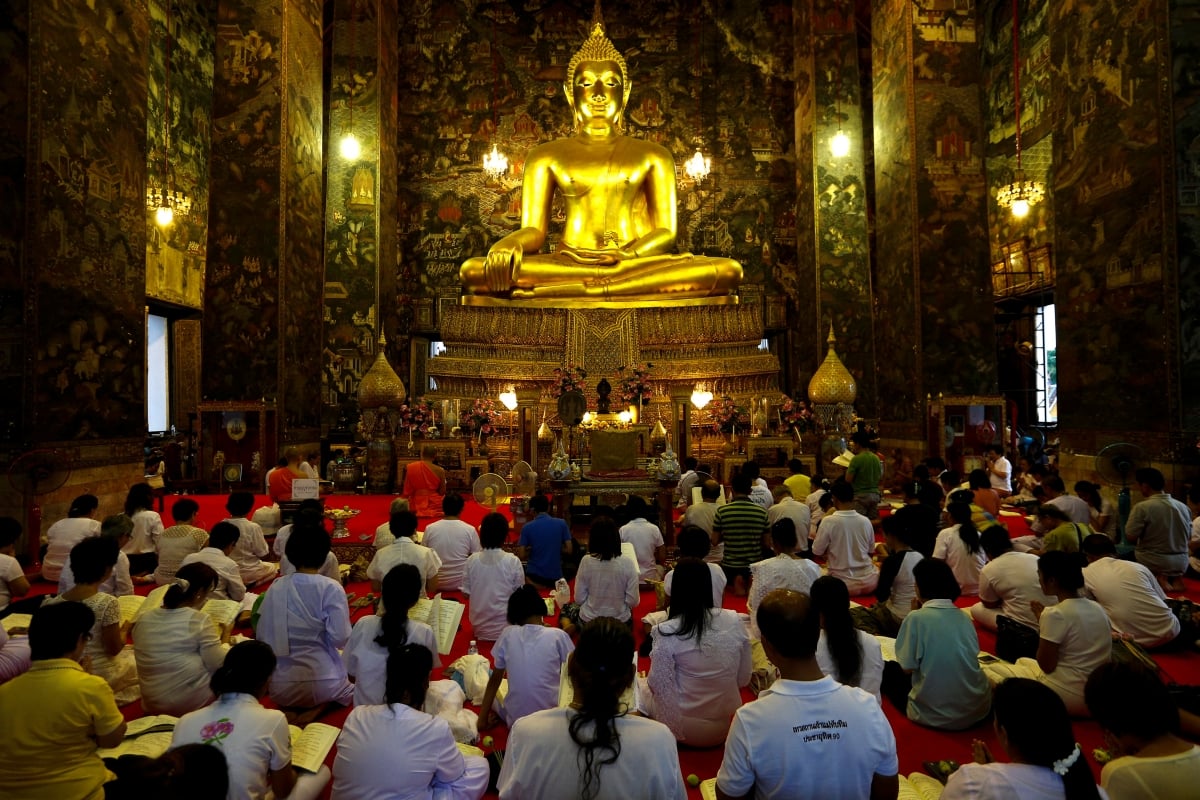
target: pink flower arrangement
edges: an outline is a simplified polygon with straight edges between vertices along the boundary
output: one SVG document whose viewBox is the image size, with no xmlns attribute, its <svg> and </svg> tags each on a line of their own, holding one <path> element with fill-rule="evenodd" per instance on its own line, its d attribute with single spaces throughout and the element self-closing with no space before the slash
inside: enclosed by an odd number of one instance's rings
<svg viewBox="0 0 1200 800">
<path fill-rule="evenodd" d="M 218 745 L 234 731 L 234 724 L 227 718 L 221 718 L 220 720 L 208 724 L 203 727 L 200 734 L 204 744 L 211 745 Z"/>
<path fill-rule="evenodd" d="M 428 402 L 422 397 L 418 397 L 400 406 L 398 410 L 401 426 L 413 432 L 427 433 L 431 424 L 433 424 L 432 409 Z"/>
<path fill-rule="evenodd" d="M 478 433 L 491 434 L 494 425 L 500 418 L 502 413 L 495 401 L 489 398 L 480 398 L 475 400 L 472 406 L 460 415 L 460 427 L 466 430 Z"/>
<path fill-rule="evenodd" d="M 795 431 L 803 433 L 813 430 L 815 426 L 815 419 L 813 413 L 804 400 L 800 400 L 785 396 L 779 410 L 779 416 L 781 421 L 786 427 L 788 431 Z"/>
<path fill-rule="evenodd" d="M 628 404 L 644 405 L 650 401 L 652 394 L 652 390 L 649 380 L 650 370 L 654 365 L 648 362 L 642 365 L 632 367 L 622 366 L 617 369 L 615 376 L 618 382 L 617 387 L 621 400 Z"/>
<path fill-rule="evenodd" d="M 584 392 L 587 375 L 586 369 L 569 363 L 564 367 L 554 368 L 555 383 L 551 390 L 552 397 L 557 398 L 566 392 L 573 391 Z"/>
<path fill-rule="evenodd" d="M 740 426 L 745 428 L 749 427 L 748 411 L 740 406 L 730 397 L 726 395 L 708 405 L 707 410 L 710 416 L 712 429 L 718 433 L 732 433 Z"/>
</svg>

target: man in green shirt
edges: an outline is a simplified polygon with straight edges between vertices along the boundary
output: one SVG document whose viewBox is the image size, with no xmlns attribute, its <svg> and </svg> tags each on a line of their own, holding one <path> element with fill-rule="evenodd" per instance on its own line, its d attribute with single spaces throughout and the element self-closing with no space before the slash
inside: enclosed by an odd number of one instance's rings
<svg viewBox="0 0 1200 800">
<path fill-rule="evenodd" d="M 747 472 L 741 471 L 731 480 L 733 500 L 718 508 L 714 519 L 711 540 L 714 545 L 724 543 L 724 552 L 721 564 L 734 595 L 743 597 L 747 594 L 750 578 L 750 565 L 758 560 L 761 554 L 764 534 L 768 531 L 767 513 L 762 507 L 750 500 L 751 480 Z"/>
<path fill-rule="evenodd" d="M 854 455 L 847 468 L 846 479 L 853 487 L 856 510 L 873 521 L 879 519 L 878 506 L 880 499 L 879 485 L 882 475 L 882 462 L 870 447 L 871 438 L 868 433 L 860 431 L 853 434 L 850 447 Z"/>
</svg>

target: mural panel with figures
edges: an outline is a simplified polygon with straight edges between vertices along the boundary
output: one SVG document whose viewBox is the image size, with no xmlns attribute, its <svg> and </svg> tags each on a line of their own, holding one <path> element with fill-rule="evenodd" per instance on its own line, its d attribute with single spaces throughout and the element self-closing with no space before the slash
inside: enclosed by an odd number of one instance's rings
<svg viewBox="0 0 1200 800">
<path fill-rule="evenodd" d="M 18 440 L 23 429 L 25 346 L 24 303 L 25 295 L 21 272 L 26 202 L 29 78 L 29 9 L 27 0 L 0 0 L 0 52 L 8 54 L 0 63 L 0 84 L 8 88 L 0 94 L 0 206 L 7 210 L 0 217 L 0 380 L 7 389 L 0 397 L 0 442 L 11 443 Z"/>
<path fill-rule="evenodd" d="M 1183 427 L 1187 430 L 1200 430 L 1200 0 L 1173 0 L 1171 15 L 1172 61 L 1174 65 L 1175 156 L 1178 169 L 1177 234 L 1180 336 L 1182 360 Z"/>
<path fill-rule="evenodd" d="M 1100 0 L 1087 4 L 1049 3 L 1052 128 L 1056 154 L 1053 172 L 1053 190 L 1057 285 L 1060 418 L 1065 429 L 1114 429 L 1113 408 L 1121 409 L 1121 425 L 1129 429 L 1166 430 L 1171 420 L 1171 391 L 1164 391 L 1162 373 L 1144 368 L 1147 363 L 1166 364 L 1169 358 L 1167 316 L 1163 314 L 1164 210 L 1166 169 L 1159 146 L 1166 122 L 1160 117 L 1159 81 L 1167 81 L 1167 55 L 1159 46 L 1158 33 L 1166 30 L 1166 4 L 1147 0 Z"/>
<path fill-rule="evenodd" d="M 401 10 L 401 111 L 399 127 L 401 265 L 397 274 L 396 311 L 400 330 L 410 331 L 418 301 L 459 287 L 458 267 L 466 257 L 484 254 L 491 243 L 520 225 L 522 159 L 533 145 L 571 133 L 572 118 L 562 91 L 566 62 L 585 39 L 593 4 L 587 0 L 557 0 L 534 11 L 514 0 L 475 3 L 453 0 L 442 3 L 419 3 Z M 701 185 L 679 178 L 678 249 L 735 258 L 745 267 L 745 284 L 766 285 L 771 293 L 794 281 L 794 237 L 780 236 L 795 212 L 792 124 L 791 9 L 787 4 L 624 0 L 603 5 L 610 38 L 626 54 L 633 86 L 626 114 L 628 132 L 666 145 L 680 167 L 700 143 L 713 160 L 713 174 Z M 496 181 L 483 176 L 480 160 L 494 143 L 509 156 L 510 170 Z M 554 248 L 558 238 L 552 230 L 547 247 Z"/>
<path fill-rule="evenodd" d="M 167 186 L 184 193 L 191 202 L 189 214 L 176 213 L 173 224 L 165 227 L 156 224 L 154 210 L 146 211 L 146 296 L 199 310 L 203 303 L 205 264 L 208 234 L 208 189 L 215 21 L 215 0 L 182 3 L 177 0 L 150 0 L 151 42 L 149 57 L 147 116 L 148 161 L 147 166 L 149 186 L 159 188 Z M 171 108 L 169 132 L 167 136 L 165 105 L 169 94 Z"/>
<path fill-rule="evenodd" d="M 149 48 L 149 15 L 146 0 L 117 0 L 107 3 L 38 2 L 32 8 L 31 96 L 36 99 L 37 162 L 32 195 L 37 207 L 28 254 L 30 271 L 37 276 L 36 360 L 31 431 L 42 441 L 143 436 L 145 431 L 144 364 L 145 225 L 147 52 Z"/>
</svg>

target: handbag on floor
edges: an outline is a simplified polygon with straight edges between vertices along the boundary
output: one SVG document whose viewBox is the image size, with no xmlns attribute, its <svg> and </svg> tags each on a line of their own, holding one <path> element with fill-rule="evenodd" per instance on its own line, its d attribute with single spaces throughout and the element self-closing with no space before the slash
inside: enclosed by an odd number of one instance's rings
<svg viewBox="0 0 1200 800">
<path fill-rule="evenodd" d="M 1039 643 L 1039 631 L 1004 615 L 997 615 L 996 655 L 1000 658 L 1013 664 L 1021 657 L 1036 658 Z"/>
</svg>

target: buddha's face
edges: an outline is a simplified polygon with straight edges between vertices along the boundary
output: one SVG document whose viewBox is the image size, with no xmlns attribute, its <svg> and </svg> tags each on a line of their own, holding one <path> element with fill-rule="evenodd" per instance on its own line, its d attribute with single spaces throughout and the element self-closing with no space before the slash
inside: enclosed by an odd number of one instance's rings
<svg viewBox="0 0 1200 800">
<path fill-rule="evenodd" d="M 619 65 L 614 61 L 584 61 L 578 65 L 570 91 L 572 104 L 577 121 L 585 127 L 593 127 L 617 125 L 624 109 L 625 99 L 625 88 Z"/>
</svg>

